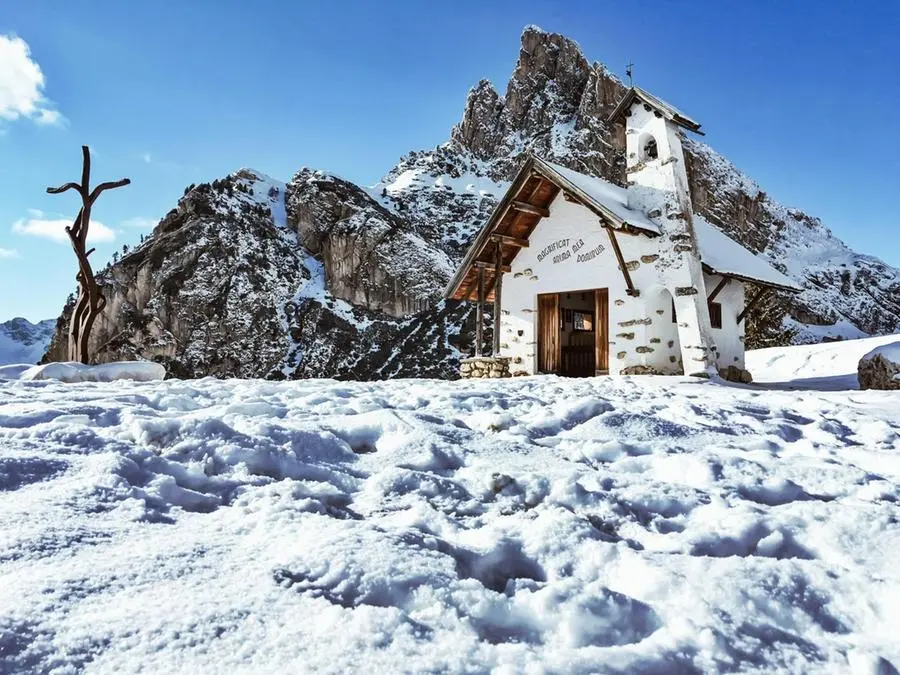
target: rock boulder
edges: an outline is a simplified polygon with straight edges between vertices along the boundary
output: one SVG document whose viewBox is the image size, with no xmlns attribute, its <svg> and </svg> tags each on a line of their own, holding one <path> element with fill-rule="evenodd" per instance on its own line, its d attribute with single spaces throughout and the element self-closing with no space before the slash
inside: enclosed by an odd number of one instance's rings
<svg viewBox="0 0 900 675">
<path fill-rule="evenodd" d="M 900 341 L 878 347 L 862 357 L 858 365 L 858 378 L 861 389 L 871 389 L 900 390 Z"/>
</svg>

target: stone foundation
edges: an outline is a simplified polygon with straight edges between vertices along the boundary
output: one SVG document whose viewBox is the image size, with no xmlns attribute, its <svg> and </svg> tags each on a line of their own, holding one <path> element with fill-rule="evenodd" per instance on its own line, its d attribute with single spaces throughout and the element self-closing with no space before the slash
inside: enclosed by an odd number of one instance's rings
<svg viewBox="0 0 900 675">
<path fill-rule="evenodd" d="M 461 361 L 460 372 L 461 378 L 466 379 L 491 378 L 507 378 L 511 376 L 509 367 L 510 361 L 510 357 L 473 357 Z"/>
<path fill-rule="evenodd" d="M 719 371 L 719 374 L 723 379 L 734 382 L 748 384 L 752 382 L 752 377 L 750 372 L 734 365 L 731 365 L 726 368 Z"/>
<path fill-rule="evenodd" d="M 620 375 L 663 375 L 662 372 L 652 367 L 643 365 L 635 365 L 624 368 L 620 371 Z"/>
</svg>

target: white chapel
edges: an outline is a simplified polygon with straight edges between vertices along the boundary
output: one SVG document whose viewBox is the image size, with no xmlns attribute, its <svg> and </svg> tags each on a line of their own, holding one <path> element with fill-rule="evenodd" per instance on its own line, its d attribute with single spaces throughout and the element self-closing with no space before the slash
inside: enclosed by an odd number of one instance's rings
<svg viewBox="0 0 900 675">
<path fill-rule="evenodd" d="M 728 379 L 750 381 L 744 365 L 744 320 L 748 310 L 773 288 L 794 293 L 801 290 L 793 281 L 693 212 L 681 140 L 686 131 L 699 133 L 700 125 L 667 103 L 637 87 L 630 88 L 609 119 L 625 126 L 627 187 L 621 187 L 530 155 L 476 238 L 445 292 L 445 297 L 478 302 L 475 358 L 462 362 L 463 377 L 550 373 L 572 376 L 604 374 L 719 374 Z M 491 357 L 482 357 L 483 304 L 492 301 L 498 322 Z M 747 281 L 759 289 L 749 297 L 745 290 Z"/>
</svg>

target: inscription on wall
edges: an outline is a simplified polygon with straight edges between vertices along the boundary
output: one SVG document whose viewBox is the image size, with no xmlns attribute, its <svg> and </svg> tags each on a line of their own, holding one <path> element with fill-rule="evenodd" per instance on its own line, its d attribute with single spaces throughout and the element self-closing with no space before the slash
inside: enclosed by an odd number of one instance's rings
<svg viewBox="0 0 900 675">
<path fill-rule="evenodd" d="M 606 248 L 601 244 L 596 244 L 593 248 L 586 250 L 586 245 L 583 239 L 573 240 L 567 238 L 554 241 L 543 248 L 536 257 L 539 263 L 549 258 L 553 264 L 557 264 L 569 261 L 580 263 L 588 262 L 599 256 Z"/>
</svg>

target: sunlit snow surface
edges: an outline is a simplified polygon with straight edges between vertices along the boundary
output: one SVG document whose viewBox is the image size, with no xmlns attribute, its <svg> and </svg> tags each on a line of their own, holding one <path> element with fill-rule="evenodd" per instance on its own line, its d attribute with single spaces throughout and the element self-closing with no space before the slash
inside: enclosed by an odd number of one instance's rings
<svg viewBox="0 0 900 675">
<path fill-rule="evenodd" d="M 0 672 L 284 672 L 760 672 L 887 673 L 900 664 L 900 397 L 896 392 L 779 390 L 657 377 L 574 379 L 538 377 L 484 382 L 193 381 L 88 383 L 0 381 Z M 839 347 L 867 351 L 874 345 L 848 344 Z"/>
</svg>

